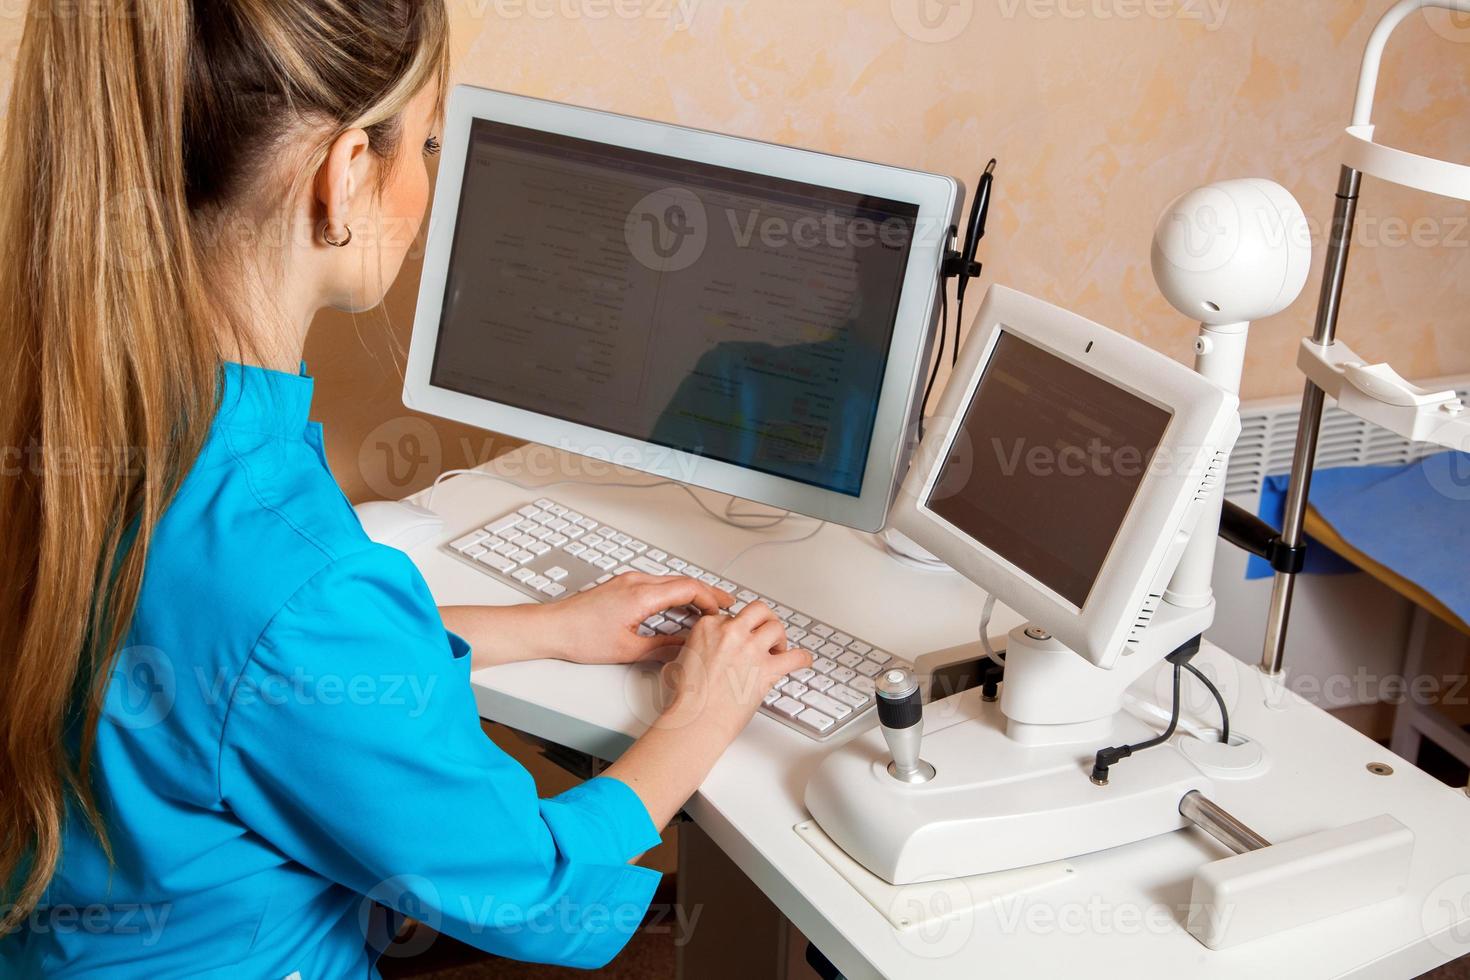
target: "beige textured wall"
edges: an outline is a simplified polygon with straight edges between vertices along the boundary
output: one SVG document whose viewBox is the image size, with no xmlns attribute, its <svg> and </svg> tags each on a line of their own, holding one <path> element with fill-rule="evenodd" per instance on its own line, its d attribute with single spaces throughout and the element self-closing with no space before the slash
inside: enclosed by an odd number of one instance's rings
<svg viewBox="0 0 1470 980">
<path fill-rule="evenodd" d="M 455 80 L 954 175 L 971 184 L 985 158 L 1000 157 L 998 196 L 985 249 L 987 276 L 1067 306 L 1185 359 L 1194 329 L 1159 298 L 1148 270 L 1148 247 L 1155 217 L 1172 196 L 1202 182 L 1234 176 L 1269 176 L 1291 188 L 1311 216 L 1319 246 L 1331 212 L 1339 133 L 1346 123 L 1363 42 L 1390 0 L 449 0 L 455 20 Z M 1470 371 L 1470 207 L 1367 182 L 1342 334 L 1368 357 L 1388 359 L 1409 376 Z M 412 264 L 388 302 L 389 319 L 324 316 L 307 351 L 321 386 L 318 416 L 328 422 L 334 466 L 350 493 L 359 497 L 406 491 L 438 470 L 503 446 L 482 433 L 407 418 L 398 403 L 398 367 L 412 317 L 418 270 Z M 1470 162 L 1470 19 L 1435 13 L 1411 20 L 1388 51 L 1377 119 L 1384 139 L 1412 149 Z M 1293 347 L 1310 326 L 1317 273 L 1295 307 L 1254 331 L 1245 384 L 1247 396 L 1296 391 Z M 12 60 L 20 26 L 13 1 L 0 28 L 0 63 Z"/>
</svg>

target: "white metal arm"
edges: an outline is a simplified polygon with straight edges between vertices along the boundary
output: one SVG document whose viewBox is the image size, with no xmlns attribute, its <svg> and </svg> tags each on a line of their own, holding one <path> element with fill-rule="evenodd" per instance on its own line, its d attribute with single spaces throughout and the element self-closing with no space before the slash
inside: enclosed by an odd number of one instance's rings
<svg viewBox="0 0 1470 980">
<path fill-rule="evenodd" d="M 1425 8 L 1438 8 L 1470 14 L 1470 0 L 1402 0 L 1381 19 L 1370 37 L 1363 60 L 1357 92 L 1352 124 L 1357 127 L 1370 124 L 1383 53 L 1391 35 L 1410 15 Z"/>
</svg>

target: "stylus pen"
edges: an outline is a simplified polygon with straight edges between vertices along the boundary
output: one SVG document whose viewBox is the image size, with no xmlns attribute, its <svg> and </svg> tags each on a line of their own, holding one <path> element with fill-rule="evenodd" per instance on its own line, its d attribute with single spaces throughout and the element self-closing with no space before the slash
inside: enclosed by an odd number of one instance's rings
<svg viewBox="0 0 1470 980">
<path fill-rule="evenodd" d="M 965 256 L 967 261 L 973 262 L 978 251 L 979 243 L 985 236 L 994 180 L 993 174 L 997 165 L 996 159 L 991 158 L 978 184 L 971 226 L 966 239 Z M 965 275 L 961 275 L 957 287 L 957 298 L 962 302 L 970 279 Z"/>
</svg>

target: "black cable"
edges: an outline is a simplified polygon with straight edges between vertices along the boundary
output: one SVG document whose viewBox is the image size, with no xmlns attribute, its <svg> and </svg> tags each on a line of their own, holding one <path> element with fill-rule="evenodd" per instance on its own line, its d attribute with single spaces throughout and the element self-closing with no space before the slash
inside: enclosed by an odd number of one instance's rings
<svg viewBox="0 0 1470 980">
<path fill-rule="evenodd" d="M 945 347 L 947 342 L 948 314 L 948 282 L 941 280 L 941 329 L 938 346 L 930 376 L 926 386 L 921 407 L 920 423 L 920 436 L 922 439 L 924 420 L 928 411 L 930 401 L 944 356 Z"/>
<path fill-rule="evenodd" d="M 964 324 L 964 299 L 962 295 L 958 300 L 952 363 L 952 369 L 957 369 L 959 353 L 962 340 L 962 332 Z"/>
<path fill-rule="evenodd" d="M 1222 724 L 1220 742 L 1228 744 L 1230 730 L 1228 713 L 1225 702 L 1221 693 L 1208 677 L 1192 664 L 1186 662 L 1183 666 L 1205 686 L 1214 698 L 1219 708 Z"/>
<path fill-rule="evenodd" d="M 1176 733 L 1181 711 L 1181 665 L 1176 663 L 1173 670 L 1173 686 L 1171 717 L 1167 729 L 1157 737 L 1137 744 L 1106 748 L 1098 751 L 1091 777 L 1094 783 L 1101 786 L 1108 785 L 1110 767 L 1136 753 L 1161 744 L 1169 740 Z"/>
</svg>

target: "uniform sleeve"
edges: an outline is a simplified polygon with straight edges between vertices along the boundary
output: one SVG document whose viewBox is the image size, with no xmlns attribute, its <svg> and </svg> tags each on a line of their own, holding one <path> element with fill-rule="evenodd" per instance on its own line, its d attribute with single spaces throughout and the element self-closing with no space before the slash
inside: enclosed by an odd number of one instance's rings
<svg viewBox="0 0 1470 980">
<path fill-rule="evenodd" d="M 644 805 L 624 783 L 598 778 L 553 799 L 539 800 L 530 774 L 483 735 L 470 686 L 468 646 L 446 631 L 424 583 L 406 555 L 378 547 L 336 562 L 302 588 L 267 627 L 232 696 L 221 745 L 220 796 L 244 824 L 301 866 L 480 949 L 511 958 L 585 968 L 599 968 L 617 954 L 641 923 L 660 875 L 627 863 L 660 841 Z"/>
</svg>

